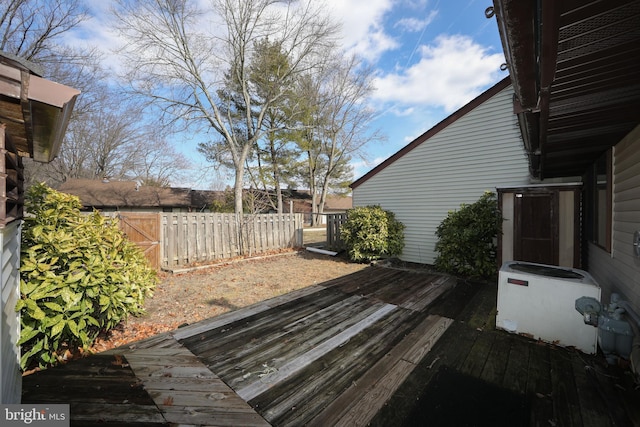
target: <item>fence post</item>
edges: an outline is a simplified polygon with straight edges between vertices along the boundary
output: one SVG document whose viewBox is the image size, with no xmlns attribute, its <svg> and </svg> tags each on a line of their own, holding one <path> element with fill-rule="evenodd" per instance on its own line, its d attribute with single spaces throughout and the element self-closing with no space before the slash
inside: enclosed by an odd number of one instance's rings
<svg viewBox="0 0 640 427">
<path fill-rule="evenodd" d="M 347 213 L 338 213 L 336 214 L 328 214 L 327 217 L 326 231 L 327 237 L 327 246 L 333 250 L 341 250 L 345 248 L 344 242 L 341 238 L 340 233 L 340 229 L 341 225 L 347 221 Z"/>
</svg>

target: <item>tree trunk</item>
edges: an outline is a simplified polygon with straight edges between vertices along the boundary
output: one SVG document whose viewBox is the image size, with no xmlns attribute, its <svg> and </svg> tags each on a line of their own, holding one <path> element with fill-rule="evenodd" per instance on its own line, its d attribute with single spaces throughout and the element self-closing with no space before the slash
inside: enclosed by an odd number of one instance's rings
<svg viewBox="0 0 640 427">
<path fill-rule="evenodd" d="M 276 191 L 277 201 L 277 213 L 282 215 L 283 211 L 283 203 L 282 192 L 280 182 L 280 173 L 279 168 L 277 164 L 277 155 L 273 141 L 270 141 L 270 149 L 271 161 L 273 169 L 274 186 Z"/>
<path fill-rule="evenodd" d="M 242 168 L 236 169 L 234 187 L 234 210 L 236 214 L 243 214 L 243 172 L 244 172 Z"/>
</svg>

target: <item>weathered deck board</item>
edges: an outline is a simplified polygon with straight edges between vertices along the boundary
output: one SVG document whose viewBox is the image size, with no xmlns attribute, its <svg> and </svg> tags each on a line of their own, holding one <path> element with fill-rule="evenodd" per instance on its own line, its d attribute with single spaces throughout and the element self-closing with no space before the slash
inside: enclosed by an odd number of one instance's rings
<svg viewBox="0 0 640 427">
<path fill-rule="evenodd" d="M 507 365 L 508 365 L 510 348 L 510 341 L 507 336 L 501 335 L 497 335 L 494 340 L 479 378 L 494 384 L 501 384 L 503 383 Z"/>
<path fill-rule="evenodd" d="M 267 420 L 276 425 L 303 425 L 320 412 L 338 396 L 360 381 L 361 377 L 378 361 L 384 359 L 386 355 L 423 317 L 416 313 L 408 310 L 398 309 L 355 336 L 342 346 L 329 353 L 324 357 L 310 364 L 295 376 L 262 394 L 250 402 L 255 408 L 264 408 L 261 412 Z"/>
<path fill-rule="evenodd" d="M 328 288 L 335 288 L 345 293 L 349 294 L 370 295 L 378 290 L 382 287 L 389 286 L 394 286 L 397 282 L 402 280 L 402 275 L 398 270 L 373 268 L 363 270 L 357 274 L 346 276 L 324 283 L 323 285 Z"/>
<path fill-rule="evenodd" d="M 554 418 L 559 425 L 565 425 L 569 426 L 576 425 L 582 425 L 582 417 L 574 378 L 572 365 L 570 359 L 570 353 L 563 351 L 550 351 L 551 369 L 551 376 L 554 400 Z"/>
<path fill-rule="evenodd" d="M 589 386 L 588 370 L 593 369 L 581 361 L 580 357 L 571 357 L 572 371 L 574 375 L 576 389 L 580 391 L 578 395 L 580 410 L 584 427 L 597 427 L 605 425 L 609 422 L 609 417 L 605 415 L 607 411 L 606 405 L 596 389 Z"/>
<path fill-rule="evenodd" d="M 71 403 L 71 426 L 236 426 L 360 425 L 395 426 L 425 420 L 407 420 L 419 398 L 439 372 L 447 372 L 488 385 L 488 390 L 515 394 L 525 404 L 515 403 L 529 412 L 529 425 L 625 426 L 640 425 L 640 394 L 620 370 L 609 367 L 599 359 L 495 330 L 496 285 L 460 281 L 452 288 L 453 279 L 423 271 L 415 272 L 375 267 L 173 331 L 24 378 L 24 403 Z"/>
<path fill-rule="evenodd" d="M 531 398 L 531 408 L 530 425 L 534 426 L 548 424 L 550 420 L 554 420 L 553 411 L 552 390 L 550 373 L 551 369 L 551 364 L 549 358 L 549 349 L 545 346 L 541 344 L 539 345 L 529 346 L 530 356 L 527 377 L 526 392 Z M 519 341 L 517 345 L 522 345 Z"/>
<path fill-rule="evenodd" d="M 124 350 L 122 354 L 148 393 L 162 413 L 164 419 L 171 423 L 193 425 L 213 422 L 220 426 L 268 426 L 267 422 L 260 416 L 216 375 L 209 370 L 196 356 L 183 346 L 172 346 L 168 348 L 151 348 Z"/>
<path fill-rule="evenodd" d="M 140 348 L 169 348 L 180 347 L 179 343 L 175 340 L 170 332 L 166 332 L 129 344 L 127 347 L 131 349 Z"/>
<path fill-rule="evenodd" d="M 99 354 L 24 377 L 22 403 L 54 403 L 69 404 L 72 418 L 72 425 L 84 425 L 93 422 L 110 422 L 114 425 L 139 425 L 145 423 L 149 425 L 166 425 L 166 421 L 163 417 L 150 396 L 125 360 L 116 358 L 111 354 Z"/>
<path fill-rule="evenodd" d="M 380 360 L 346 391 L 337 398 L 307 425 L 321 427 L 331 425 L 366 425 L 377 411 L 385 404 L 397 388 L 401 384 L 449 326 L 453 320 L 436 316 L 429 316 L 409 334 L 382 359 Z"/>
<path fill-rule="evenodd" d="M 289 293 L 249 306 L 236 310 L 180 328 L 173 332 L 173 337 L 177 340 L 182 340 L 215 329 L 222 327 L 244 318 L 261 313 L 265 311 L 283 304 L 288 303 L 302 297 L 310 295 L 325 289 L 325 286 L 319 285 L 315 285 L 293 291 Z"/>
<path fill-rule="evenodd" d="M 423 286 L 423 290 L 417 292 L 416 297 L 401 306 L 410 309 L 420 311 L 425 309 L 444 294 L 453 288 L 457 283 L 456 279 L 448 277 L 442 277 L 434 279 L 434 282 L 427 286 Z"/>
<path fill-rule="evenodd" d="M 366 280 L 354 280 L 354 274 L 322 285 L 325 289 L 298 298 L 294 304 L 289 301 L 250 315 L 185 338 L 180 341 L 201 358 L 206 365 L 262 413 L 268 421 L 281 425 L 292 425 L 305 423 L 356 381 L 414 328 L 428 315 L 420 310 L 452 287 L 456 281 L 437 275 L 393 270 L 377 269 L 364 274 Z M 414 347 L 407 358 L 421 358 L 428 347 L 418 349 Z M 333 390 L 328 395 L 323 393 L 309 394 L 309 390 L 324 390 L 330 383 Z M 412 309 L 397 307 L 394 302 L 400 303 Z M 363 353 L 368 355 L 367 361 L 362 359 Z"/>
<path fill-rule="evenodd" d="M 154 425 L 169 425 L 159 411 L 154 405 L 138 405 L 127 402 L 123 402 L 119 404 L 102 404 L 79 402 L 75 400 L 70 403 L 71 425 L 85 426 L 91 423 L 102 425 L 115 425 L 122 426 L 129 425 L 133 426 L 153 424 Z"/>
<path fill-rule="evenodd" d="M 322 290 L 312 295 L 302 297 L 292 302 L 286 303 L 274 308 L 269 307 L 257 313 L 252 313 L 228 323 L 207 330 L 197 335 L 193 335 L 180 341 L 198 354 L 206 351 L 210 347 L 214 346 L 219 349 L 223 345 L 233 348 L 265 335 L 265 330 L 282 329 L 286 324 L 313 314 L 318 311 L 337 303 L 344 299 L 344 295 L 330 290 Z"/>
<path fill-rule="evenodd" d="M 495 339 L 495 334 L 480 332 L 477 336 L 475 341 L 459 370 L 462 373 L 470 375 L 479 378 L 484 369 L 485 365 L 486 364 Z"/>
<path fill-rule="evenodd" d="M 522 346 L 517 343 L 511 341 L 502 384 L 503 387 L 513 392 L 520 393 L 525 393 L 527 385 L 527 375 L 529 367 L 529 359 L 530 355 L 528 346 Z"/>
<path fill-rule="evenodd" d="M 358 297 L 352 297 L 348 300 L 355 300 L 350 307 L 339 303 L 299 319 L 297 313 L 294 318 L 299 321 L 295 323 L 263 322 L 257 331 L 248 332 L 246 341 L 241 342 L 233 341 L 229 343 L 222 337 L 216 341 L 216 347 L 198 353 L 198 348 L 189 347 L 195 352 L 216 372 L 223 377 L 232 386 L 244 384 L 252 379 L 249 374 L 262 372 L 267 368 L 280 369 L 287 361 L 298 357 L 374 314 L 383 305 L 379 303 L 375 304 Z M 268 324 L 276 325 L 275 329 L 264 328 Z M 313 322 L 309 323 L 300 321 L 310 317 Z"/>
<path fill-rule="evenodd" d="M 277 372 L 270 374 L 265 377 L 252 382 L 237 390 L 238 395 L 247 401 L 251 400 L 269 389 L 275 384 L 285 380 L 296 373 L 300 371 L 309 364 L 314 362 L 329 352 L 342 345 L 350 339 L 398 307 L 388 304 L 384 304 L 371 314 L 362 320 L 307 351 L 299 356 L 288 361 L 277 369 Z"/>
</svg>

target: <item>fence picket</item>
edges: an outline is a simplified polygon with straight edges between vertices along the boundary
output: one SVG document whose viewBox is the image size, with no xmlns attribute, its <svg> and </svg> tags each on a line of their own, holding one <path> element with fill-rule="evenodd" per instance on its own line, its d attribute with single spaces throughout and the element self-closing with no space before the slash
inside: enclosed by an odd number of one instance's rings
<svg viewBox="0 0 640 427">
<path fill-rule="evenodd" d="M 164 268 L 190 264 L 207 262 L 223 258 L 259 253 L 281 248 L 303 246 L 302 238 L 303 214 L 281 214 L 243 215 L 211 213 L 186 213 L 170 212 L 162 214 L 161 247 L 161 263 Z"/>
<path fill-rule="evenodd" d="M 337 250 L 344 249 L 345 245 L 340 235 L 340 226 L 347 221 L 347 213 L 339 213 L 337 214 L 330 214 L 326 215 L 326 223 L 327 245 L 330 249 Z"/>
</svg>

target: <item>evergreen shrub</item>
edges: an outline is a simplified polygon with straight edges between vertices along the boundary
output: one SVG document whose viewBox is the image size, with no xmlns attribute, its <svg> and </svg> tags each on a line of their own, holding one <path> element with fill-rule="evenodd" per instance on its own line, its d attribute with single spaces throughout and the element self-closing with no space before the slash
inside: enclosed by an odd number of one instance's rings
<svg viewBox="0 0 640 427">
<path fill-rule="evenodd" d="M 440 271 L 460 276 L 474 278 L 488 278 L 496 274 L 497 237 L 500 232 L 503 219 L 499 210 L 495 193 L 486 192 L 479 200 L 470 205 L 462 204 L 459 210 L 450 212 L 438 227 L 435 234 L 439 239 L 434 249 L 439 253 L 433 265 Z"/>
<path fill-rule="evenodd" d="M 395 218 L 395 213 L 384 210 L 379 206 L 373 206 L 357 207 L 347 211 L 347 221 L 340 227 L 340 235 L 346 246 L 350 259 L 356 262 L 369 262 L 375 259 L 397 256 L 402 253 L 404 245 L 404 232 L 405 226 Z"/>
<path fill-rule="evenodd" d="M 67 351 L 74 353 L 79 350 L 87 350 L 101 331 L 107 331 L 131 315 L 142 315 L 144 299 L 150 295 L 158 280 L 156 272 L 149 264 L 140 250 L 126 238 L 119 228 L 117 220 L 103 217 L 97 211 L 85 216 L 80 213 L 81 204 L 77 197 L 55 191 L 42 183 L 28 189 L 25 200 L 26 215 L 23 223 L 21 247 L 21 298 L 15 308 L 21 312 L 21 335 L 19 343 L 22 347 L 21 369 L 50 366 L 59 362 Z"/>
</svg>

